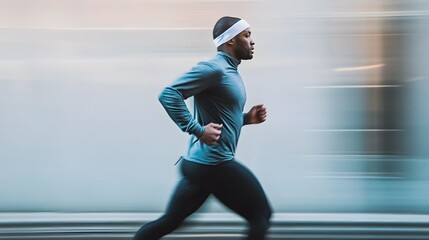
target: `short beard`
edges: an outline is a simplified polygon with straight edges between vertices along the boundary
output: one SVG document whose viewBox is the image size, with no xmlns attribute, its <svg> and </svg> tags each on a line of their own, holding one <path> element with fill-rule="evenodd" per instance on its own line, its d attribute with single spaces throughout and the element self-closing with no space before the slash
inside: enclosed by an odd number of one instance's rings
<svg viewBox="0 0 429 240">
<path fill-rule="evenodd" d="M 253 59 L 253 55 L 249 54 L 246 58 L 243 58 L 243 60 L 249 60 Z"/>
<path fill-rule="evenodd" d="M 250 60 L 254 57 L 253 56 L 250 52 L 248 52 L 242 49 L 238 49 L 236 52 L 236 56 L 241 60 Z"/>
<path fill-rule="evenodd" d="M 251 60 L 253 57 L 254 56 L 250 53 L 244 54 L 246 53 L 242 53 L 240 57 L 242 61 L 243 60 Z"/>
</svg>

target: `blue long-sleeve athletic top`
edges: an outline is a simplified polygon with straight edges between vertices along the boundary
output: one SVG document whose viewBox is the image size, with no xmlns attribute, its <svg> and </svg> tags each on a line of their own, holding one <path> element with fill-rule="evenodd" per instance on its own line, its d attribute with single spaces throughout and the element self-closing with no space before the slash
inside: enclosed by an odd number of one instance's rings
<svg viewBox="0 0 429 240">
<path fill-rule="evenodd" d="M 169 86 L 163 89 L 159 96 L 159 100 L 173 121 L 179 126 L 181 130 L 191 135 L 187 152 L 183 157 L 184 159 L 203 164 L 214 165 L 234 159 L 235 152 L 242 127 L 245 121 L 245 115 L 243 111 L 246 99 L 246 94 L 243 82 L 237 70 L 240 61 L 223 52 L 219 51 L 215 57 L 208 61 L 199 63 L 188 72 L 177 79 Z M 204 133 L 204 126 L 212 122 L 219 124 L 223 124 L 219 140 L 213 145 L 209 146 L 197 140 Z M 184 100 L 192 96 L 194 97 L 194 114 L 192 115 L 186 105 Z"/>
</svg>

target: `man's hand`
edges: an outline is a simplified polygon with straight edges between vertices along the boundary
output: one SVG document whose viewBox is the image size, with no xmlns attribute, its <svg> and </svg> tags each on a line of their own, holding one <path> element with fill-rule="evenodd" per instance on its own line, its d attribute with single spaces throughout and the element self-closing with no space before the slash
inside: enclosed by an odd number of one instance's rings
<svg viewBox="0 0 429 240">
<path fill-rule="evenodd" d="M 258 104 L 260 105 L 253 106 L 246 115 L 245 124 L 257 124 L 261 123 L 265 121 L 267 116 L 267 112 L 265 106 L 262 104 Z"/>
<path fill-rule="evenodd" d="M 203 127 L 205 128 L 205 129 L 199 140 L 203 143 L 208 145 L 210 146 L 216 143 L 219 138 L 220 138 L 221 130 L 223 125 L 221 124 L 220 124 L 211 123 Z"/>
</svg>

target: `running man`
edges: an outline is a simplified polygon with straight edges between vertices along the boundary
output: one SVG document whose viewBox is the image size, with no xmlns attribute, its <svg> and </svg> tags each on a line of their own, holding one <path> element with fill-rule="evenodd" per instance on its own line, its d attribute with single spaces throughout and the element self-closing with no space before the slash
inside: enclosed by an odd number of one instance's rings
<svg viewBox="0 0 429 240">
<path fill-rule="evenodd" d="M 168 234 L 180 226 L 183 221 L 200 207 L 205 201 L 212 194 L 226 206 L 244 218 L 248 223 L 247 240 L 263 240 L 269 227 L 272 211 L 266 196 L 259 182 L 251 171 L 235 160 L 235 152 L 242 126 L 252 124 L 258 124 L 266 121 L 267 113 L 264 104 L 253 106 L 247 113 L 243 113 L 246 97 L 245 89 L 237 68 L 241 61 L 253 59 L 254 42 L 251 37 L 250 25 L 243 19 L 232 17 L 222 17 L 216 23 L 213 30 L 213 37 L 217 50 L 216 56 L 208 61 L 199 63 L 193 68 L 164 89 L 159 96 L 159 100 L 173 121 L 179 126 L 181 130 L 191 135 L 187 153 L 181 158 L 180 167 L 182 176 L 171 198 L 164 215 L 152 222 L 146 224 L 134 235 L 134 240 L 154 240 Z M 191 114 L 185 103 L 185 98 L 194 97 L 194 115 Z"/>
</svg>

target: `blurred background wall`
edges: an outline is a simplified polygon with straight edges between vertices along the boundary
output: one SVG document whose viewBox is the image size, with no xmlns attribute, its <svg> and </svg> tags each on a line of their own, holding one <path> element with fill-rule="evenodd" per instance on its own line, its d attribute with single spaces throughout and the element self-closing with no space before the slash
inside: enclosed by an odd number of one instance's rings
<svg viewBox="0 0 429 240">
<path fill-rule="evenodd" d="M 276 212 L 344 212 L 429 213 L 429 150 L 428 146 L 429 134 L 429 67 L 429 2 L 422 0 L 358 0 L 352 1 L 330 0 L 252 0 L 185 0 L 181 1 L 165 0 L 0 0 L 0 212 L 37 212 L 44 211 L 97 212 L 101 211 L 162 212 L 179 176 L 175 162 L 186 149 L 188 136 L 180 131 L 168 117 L 156 99 L 161 89 L 198 62 L 211 58 L 215 53 L 210 31 L 218 18 L 227 15 L 244 18 L 251 24 L 253 37 L 256 43 L 254 60 L 242 62 L 239 68 L 248 92 L 247 109 L 255 104 L 264 103 L 270 112 L 267 122 L 261 125 L 244 127 L 236 158 L 255 172 L 265 189 Z M 211 199 L 200 211 L 205 212 L 229 211 Z"/>
</svg>

